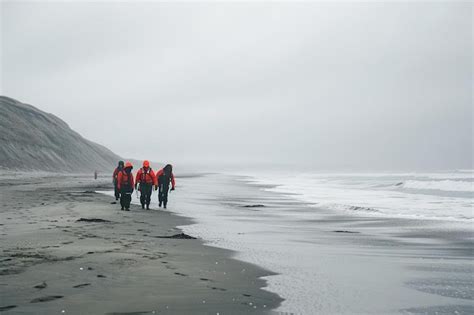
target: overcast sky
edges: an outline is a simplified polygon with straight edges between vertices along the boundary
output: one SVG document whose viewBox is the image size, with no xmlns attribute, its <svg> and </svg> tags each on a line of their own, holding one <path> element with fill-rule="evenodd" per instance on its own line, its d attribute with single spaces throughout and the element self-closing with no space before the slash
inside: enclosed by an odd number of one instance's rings
<svg viewBox="0 0 474 315">
<path fill-rule="evenodd" d="M 472 168 L 473 82 L 473 36 L 472 31 L 473 5 L 469 2 L 315 3 L 206 3 L 100 2 L 78 3 L 3 1 L 1 21 L 2 47 L 2 77 L 1 94 L 23 101 L 60 117 L 83 136 L 106 146 L 121 156 L 185 164 L 190 163 L 249 165 L 295 165 L 312 167 L 316 169 L 397 170 Z"/>
</svg>

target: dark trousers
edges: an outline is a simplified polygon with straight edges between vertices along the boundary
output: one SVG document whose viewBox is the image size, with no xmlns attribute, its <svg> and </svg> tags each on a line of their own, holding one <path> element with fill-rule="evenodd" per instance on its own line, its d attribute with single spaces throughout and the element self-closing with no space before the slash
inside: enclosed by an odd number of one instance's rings
<svg viewBox="0 0 474 315">
<path fill-rule="evenodd" d="M 142 205 L 142 206 L 146 204 L 146 206 L 149 206 L 151 199 L 153 185 L 149 183 L 140 183 L 140 201 Z"/>
<path fill-rule="evenodd" d="M 129 209 L 130 207 L 132 191 L 131 193 L 130 189 L 122 189 L 120 193 L 120 203 L 122 208 Z"/>
<path fill-rule="evenodd" d="M 114 192 L 116 200 L 118 200 L 120 197 L 120 191 L 117 186 L 117 183 L 114 183 Z"/>
<path fill-rule="evenodd" d="M 169 185 L 161 184 L 159 186 L 159 200 L 160 206 L 163 202 L 164 207 L 166 208 L 168 200 Z"/>
</svg>

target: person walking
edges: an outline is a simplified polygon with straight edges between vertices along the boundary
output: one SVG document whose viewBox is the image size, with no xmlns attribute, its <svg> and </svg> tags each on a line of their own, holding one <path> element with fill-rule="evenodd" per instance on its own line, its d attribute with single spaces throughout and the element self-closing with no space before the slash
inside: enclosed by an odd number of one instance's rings
<svg viewBox="0 0 474 315">
<path fill-rule="evenodd" d="M 140 201 L 143 209 L 146 207 L 147 210 L 149 210 L 149 206 L 150 204 L 153 187 L 154 186 L 157 191 L 157 179 L 154 172 L 150 166 L 148 159 L 143 162 L 143 167 L 139 169 L 136 175 L 135 185 L 135 189 L 137 189 L 137 185 L 139 185 L 140 197 Z"/>
<path fill-rule="evenodd" d="M 129 211 L 130 208 L 131 198 L 134 188 L 134 181 L 132 172 L 133 166 L 130 162 L 126 162 L 123 169 L 118 174 L 117 178 L 118 188 L 120 192 L 120 198 L 121 210 Z"/>
<path fill-rule="evenodd" d="M 119 200 L 120 196 L 120 191 L 118 187 L 118 173 L 123 170 L 124 166 L 124 162 L 119 160 L 117 168 L 114 170 L 113 175 L 114 192 L 116 201 Z"/>
<path fill-rule="evenodd" d="M 175 190 L 175 180 L 174 175 L 172 171 L 172 165 L 168 163 L 165 167 L 157 172 L 156 175 L 158 181 L 159 193 L 159 207 L 163 206 L 166 210 L 167 206 L 168 200 L 168 192 L 170 191 L 169 186 L 171 182 L 171 190 Z"/>
</svg>

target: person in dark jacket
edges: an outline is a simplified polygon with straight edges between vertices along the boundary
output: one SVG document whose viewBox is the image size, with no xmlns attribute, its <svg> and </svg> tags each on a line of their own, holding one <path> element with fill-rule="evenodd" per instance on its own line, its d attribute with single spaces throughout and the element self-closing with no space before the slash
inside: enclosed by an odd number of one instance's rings
<svg viewBox="0 0 474 315">
<path fill-rule="evenodd" d="M 120 191 L 120 198 L 121 210 L 129 211 L 131 201 L 131 197 L 134 189 L 134 180 L 132 172 L 133 166 L 129 161 L 125 165 L 123 170 L 118 173 L 118 188 Z"/>
<path fill-rule="evenodd" d="M 168 164 L 165 167 L 157 172 L 156 175 L 158 181 L 159 193 L 159 207 L 163 206 L 166 210 L 167 206 L 168 200 L 168 192 L 170 191 L 169 187 L 171 182 L 171 190 L 175 190 L 175 180 L 174 175 L 172 171 L 172 165 Z"/>
<path fill-rule="evenodd" d="M 119 160 L 117 168 L 114 170 L 113 175 L 113 182 L 114 186 L 115 198 L 117 200 L 119 200 L 120 196 L 120 191 L 118 188 L 118 181 L 117 176 L 118 178 L 118 173 L 123 170 L 124 166 L 124 162 Z"/>
<path fill-rule="evenodd" d="M 143 162 L 143 167 L 139 169 L 136 175 L 135 190 L 139 184 L 140 197 L 140 201 L 143 209 L 144 209 L 146 204 L 146 209 L 149 210 L 149 206 L 150 204 L 153 187 L 157 190 L 157 180 L 154 172 L 150 166 L 148 159 Z"/>
</svg>

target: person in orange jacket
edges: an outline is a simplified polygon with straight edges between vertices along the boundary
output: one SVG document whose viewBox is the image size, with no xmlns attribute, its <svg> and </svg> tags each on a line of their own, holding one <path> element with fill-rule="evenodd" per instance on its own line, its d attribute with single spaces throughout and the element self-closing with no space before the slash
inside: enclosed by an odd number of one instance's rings
<svg viewBox="0 0 474 315">
<path fill-rule="evenodd" d="M 130 162 L 126 162 L 124 168 L 118 173 L 117 180 L 117 185 L 120 192 L 120 198 L 121 210 L 129 211 L 130 208 L 131 198 L 134 188 L 134 180 L 132 172 L 133 166 Z"/>
<path fill-rule="evenodd" d="M 154 186 L 157 191 L 157 179 L 154 172 L 150 166 L 149 161 L 145 160 L 143 163 L 143 167 L 139 169 L 136 175 L 135 188 L 137 188 L 138 183 L 139 185 L 140 196 L 140 200 L 143 210 L 146 204 L 146 209 L 149 210 L 149 206 L 150 204 L 153 187 Z"/>
<path fill-rule="evenodd" d="M 117 182 L 118 174 L 124 167 L 124 162 L 119 160 L 117 168 L 114 170 L 113 175 L 114 192 L 116 200 L 118 200 L 120 197 L 120 190 L 118 189 Z"/>
<path fill-rule="evenodd" d="M 158 178 L 159 194 L 159 207 L 163 205 L 165 209 L 167 208 L 168 196 L 170 182 L 171 184 L 171 190 L 175 190 L 175 180 L 174 175 L 172 171 L 172 166 L 171 164 L 167 164 L 163 169 L 159 170 L 156 174 L 157 180 Z"/>
</svg>

